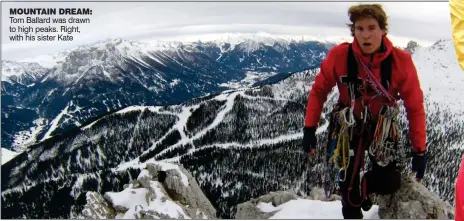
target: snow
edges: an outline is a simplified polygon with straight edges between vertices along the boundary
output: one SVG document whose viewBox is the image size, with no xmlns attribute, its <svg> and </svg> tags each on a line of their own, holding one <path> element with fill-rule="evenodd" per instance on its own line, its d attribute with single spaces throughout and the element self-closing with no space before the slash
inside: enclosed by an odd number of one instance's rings
<svg viewBox="0 0 464 221">
<path fill-rule="evenodd" d="M 438 42 L 431 47 L 418 47 L 412 56 L 418 73 L 421 85 L 425 95 L 433 102 L 437 102 L 441 108 L 449 108 L 452 113 L 459 115 L 464 116 L 462 108 L 464 105 L 464 101 L 462 98 L 462 94 L 464 94 L 464 72 L 460 67 L 455 56 L 454 44 L 452 40 L 443 40 Z"/>
<path fill-rule="evenodd" d="M 261 43 L 264 45 L 274 46 L 274 43 L 279 43 L 284 46 L 291 42 L 308 41 L 317 41 L 325 43 L 329 43 L 338 44 L 344 42 L 351 42 L 353 38 L 348 35 L 329 35 L 331 36 L 317 34 L 307 35 L 286 35 L 272 34 L 260 31 L 261 32 L 249 33 L 230 32 L 222 33 L 203 34 L 173 37 L 170 38 L 171 42 L 180 42 L 184 44 L 188 44 L 198 42 L 200 41 L 204 43 L 207 42 L 214 43 L 219 46 L 223 46 L 226 42 L 232 44 L 229 50 L 233 50 L 234 47 L 242 43 L 246 43 L 247 48 L 251 50 L 257 43 Z M 430 46 L 435 42 L 421 40 L 408 37 L 401 37 L 388 34 L 389 38 L 391 39 L 395 46 L 406 47 L 409 41 L 413 40 L 424 46 Z M 162 44 L 160 40 L 153 40 L 158 44 Z M 227 51 L 221 47 L 221 54 Z"/>
<path fill-rule="evenodd" d="M 107 192 L 106 195 L 112 203 L 113 207 L 122 208 L 127 211 L 123 214 L 117 214 L 116 219 L 136 219 L 140 216 L 139 212 L 142 210 L 147 211 L 153 211 L 159 214 L 167 215 L 171 218 L 183 218 L 179 216 L 182 215 L 184 219 L 191 219 L 183 210 L 181 206 L 170 200 L 164 190 L 163 186 L 160 182 L 156 181 L 150 181 L 150 190 L 154 193 L 151 197 L 147 197 L 149 190 L 145 188 L 134 188 L 133 184 L 130 184 L 129 187 L 120 192 Z"/>
<path fill-rule="evenodd" d="M 34 126 L 33 126 L 27 130 L 21 131 L 20 131 L 14 135 L 13 148 L 16 150 L 22 150 L 28 146 L 36 142 L 37 137 L 44 127 L 47 121 L 45 118 L 39 118 L 33 121 Z"/>
<path fill-rule="evenodd" d="M 258 209 L 264 212 L 269 212 L 278 211 L 269 219 L 343 219 L 341 201 L 330 201 L 328 202 L 316 200 L 300 199 L 295 199 L 297 200 L 292 200 L 280 205 L 275 207 L 270 203 L 261 203 L 257 205 Z M 364 219 L 380 219 L 378 215 L 378 206 L 374 205 L 370 210 L 365 212 L 363 210 Z"/>
<path fill-rule="evenodd" d="M 118 114 L 123 114 L 134 111 L 142 111 L 148 107 L 144 106 L 131 106 L 129 107 L 128 107 L 116 112 Z"/>
<path fill-rule="evenodd" d="M 6 81 L 11 83 L 11 82 L 8 77 L 15 76 L 19 77 L 22 75 L 28 75 L 36 79 L 40 77 L 45 73 L 46 69 L 38 64 L 38 63 L 27 62 L 9 61 L 2 60 L 1 79 L 1 81 Z"/>
<path fill-rule="evenodd" d="M 199 148 L 197 148 L 197 150 L 201 150 L 206 149 L 212 147 L 217 147 L 226 149 L 227 148 L 237 147 L 242 148 L 259 148 L 260 146 L 276 144 L 283 143 L 281 142 L 300 139 L 303 137 L 303 133 L 296 133 L 294 134 L 290 134 L 278 136 L 274 138 L 270 138 L 255 140 L 253 140 L 245 144 L 235 143 L 237 142 L 229 143 L 217 143 L 209 145 L 206 145 Z"/>
<path fill-rule="evenodd" d="M 180 79 L 174 79 L 170 84 L 171 87 L 173 87 L 177 85 L 180 81 Z"/>
<path fill-rule="evenodd" d="M 22 62 L 36 62 L 42 66 L 46 68 L 51 68 L 53 67 L 64 60 L 66 57 L 68 53 L 69 55 L 70 50 L 66 50 L 55 54 L 46 54 L 40 55 L 36 57 L 23 59 Z"/>
<path fill-rule="evenodd" d="M 64 108 L 60 114 L 59 113 L 51 123 L 51 125 L 49 129 L 42 139 L 40 140 L 43 141 L 51 137 L 50 134 L 57 128 L 58 124 L 63 116 L 68 113 L 69 105 L 67 105 L 65 109 Z"/>
<path fill-rule="evenodd" d="M 9 161 L 19 154 L 20 154 L 20 153 L 6 149 L 7 148 L 2 148 L 1 151 L 2 159 L 1 163 L 2 165 Z"/>
<path fill-rule="evenodd" d="M 214 99 L 219 101 L 223 101 L 227 99 L 228 95 L 229 94 L 224 93 L 220 93 L 222 94 L 216 96 Z"/>
<path fill-rule="evenodd" d="M 143 169 L 139 174 L 139 177 L 138 175 L 137 180 L 139 180 L 143 178 L 152 178 L 148 170 L 147 169 Z"/>
<path fill-rule="evenodd" d="M 230 88 L 235 89 L 237 89 L 245 87 L 249 87 L 253 85 L 255 83 L 277 74 L 276 72 L 257 72 L 249 71 L 245 73 L 246 77 L 238 82 L 234 81 L 219 84 L 220 87 Z"/>
</svg>

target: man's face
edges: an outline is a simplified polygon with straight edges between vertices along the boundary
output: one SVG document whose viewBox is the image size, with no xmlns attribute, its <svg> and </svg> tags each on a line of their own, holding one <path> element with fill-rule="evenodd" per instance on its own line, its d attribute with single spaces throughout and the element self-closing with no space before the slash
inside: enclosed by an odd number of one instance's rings
<svg viewBox="0 0 464 221">
<path fill-rule="evenodd" d="M 379 49 L 381 44 L 382 38 L 386 32 L 380 28 L 378 23 L 376 19 L 369 17 L 367 18 L 363 18 L 355 22 L 355 36 L 358 42 L 360 47 L 364 53 L 369 54 L 373 53 Z"/>
</svg>

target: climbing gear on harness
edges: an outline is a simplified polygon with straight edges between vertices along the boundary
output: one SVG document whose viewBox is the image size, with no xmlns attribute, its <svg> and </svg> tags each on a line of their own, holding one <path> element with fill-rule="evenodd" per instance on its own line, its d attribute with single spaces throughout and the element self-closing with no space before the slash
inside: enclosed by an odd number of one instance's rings
<svg viewBox="0 0 464 221">
<path fill-rule="evenodd" d="M 385 82 L 380 83 L 375 77 L 364 62 L 360 59 L 358 58 L 359 61 L 362 65 L 368 77 L 367 81 L 371 87 L 377 94 L 381 94 L 382 95 L 388 99 L 390 103 L 391 106 L 395 103 L 396 103 L 397 99 L 388 92 L 386 88 L 388 88 L 389 84 L 389 82 L 382 79 Z M 388 67 L 387 65 L 383 64 L 383 66 Z M 385 72 L 381 73 L 385 75 Z"/>
<path fill-rule="evenodd" d="M 369 148 L 369 154 L 373 156 L 379 166 L 387 166 L 391 161 L 395 160 L 396 153 L 399 141 L 399 134 L 398 130 L 397 121 L 399 113 L 398 106 L 389 107 L 387 106 L 383 106 L 379 114 L 376 127 L 374 134 L 373 140 Z"/>
<path fill-rule="evenodd" d="M 330 123 L 335 123 L 336 130 L 333 133 L 337 135 L 330 134 L 332 141 L 336 140 L 336 147 L 330 160 L 339 171 L 339 181 L 346 181 L 347 173 L 350 163 L 354 163 L 352 173 L 348 185 L 348 203 L 356 207 L 364 206 L 367 210 L 369 203 L 363 204 L 367 198 L 367 182 L 364 175 L 361 179 L 361 202 L 352 202 L 351 197 L 355 176 L 364 166 L 365 151 L 369 147 L 368 152 L 378 160 L 380 165 L 387 165 L 391 160 L 399 140 L 398 129 L 396 124 L 399 111 L 397 105 L 397 97 L 391 95 L 387 90 L 390 85 L 391 75 L 391 53 L 381 64 L 381 81 L 378 81 L 363 61 L 355 56 L 350 45 L 349 48 L 347 68 L 348 72 L 347 80 L 342 78 L 342 82 L 349 88 L 350 103 L 337 112 L 332 114 L 336 119 Z M 384 97 L 389 101 L 384 104 L 377 118 L 375 128 L 369 108 L 369 102 L 379 95 Z M 367 75 L 366 81 L 377 95 L 371 96 L 363 85 L 359 85 L 363 81 L 357 77 L 359 61 Z M 360 119 L 356 120 L 353 114 L 355 101 L 357 98 L 361 98 L 362 108 L 360 115 Z M 356 135 L 360 137 L 357 148 L 350 146 L 356 128 L 361 130 Z M 350 156 L 354 156 L 354 162 L 350 162 Z"/>
<path fill-rule="evenodd" d="M 391 75 L 391 53 L 381 64 L 381 82 L 378 81 L 364 62 L 352 53 L 351 44 L 348 56 L 352 56 L 355 58 L 349 58 L 349 61 L 357 60 L 362 66 L 368 78 L 367 81 L 372 89 L 378 94 L 374 96 L 381 95 L 388 99 L 388 103 L 385 103 L 377 117 L 377 123 L 374 134 L 373 140 L 369 148 L 369 154 L 375 157 L 378 164 L 385 167 L 389 162 L 393 161 L 397 150 L 399 139 L 397 123 L 399 113 L 399 109 L 397 104 L 398 96 L 391 95 L 388 91 L 390 85 Z M 352 76 L 357 72 L 353 67 L 357 66 L 357 62 L 355 61 L 347 64 L 353 66 L 348 69 Z M 368 101 L 374 98 L 360 91 L 363 97 L 363 103 L 366 99 Z M 355 77 L 351 77 L 349 79 L 354 79 Z"/>
<path fill-rule="evenodd" d="M 355 126 L 356 122 L 354 121 L 354 117 L 352 113 L 351 108 L 346 107 L 337 113 L 337 119 L 340 126 L 338 140 L 334 153 L 330 161 L 333 161 L 336 168 L 339 169 L 344 169 L 348 168 L 349 162 L 349 155 L 351 135 L 350 130 Z M 351 114 L 346 118 L 347 111 Z M 342 154 L 341 160 L 338 157 Z M 342 166 L 339 161 L 342 161 Z"/>
<path fill-rule="evenodd" d="M 329 129 L 327 145 L 325 146 L 324 155 L 323 169 L 322 180 L 324 191 L 327 199 L 329 199 L 330 194 L 333 190 L 334 186 L 332 182 L 331 175 L 333 172 L 331 163 L 329 160 L 333 154 L 337 144 L 337 136 L 338 127 L 335 114 L 339 111 L 339 107 L 337 104 L 333 106 L 332 112 L 329 118 L 329 126 L 328 131 Z M 336 173 L 335 173 L 336 181 L 338 176 Z"/>
<path fill-rule="evenodd" d="M 362 60 L 355 56 L 353 52 L 352 45 L 354 43 L 351 43 L 348 48 L 347 68 L 348 74 L 348 81 L 349 85 L 353 85 L 354 89 L 358 89 L 360 87 L 357 75 L 358 73 L 358 62 L 360 62 L 365 70 L 369 78 L 367 81 L 370 85 L 378 94 L 382 94 L 388 98 L 394 96 L 388 95 L 388 89 L 390 85 L 392 70 L 392 54 L 389 54 L 381 63 L 381 84 L 385 90 L 377 91 L 379 83 L 377 79 L 373 75 L 367 67 Z M 355 98 L 363 96 L 367 96 L 367 92 L 362 94 L 363 91 L 355 90 Z"/>
</svg>

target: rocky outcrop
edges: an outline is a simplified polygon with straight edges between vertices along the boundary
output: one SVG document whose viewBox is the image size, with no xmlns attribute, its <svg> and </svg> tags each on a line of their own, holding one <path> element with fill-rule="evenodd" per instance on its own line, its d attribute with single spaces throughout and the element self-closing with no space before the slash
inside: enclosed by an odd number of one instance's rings
<svg viewBox="0 0 464 221">
<path fill-rule="evenodd" d="M 96 219 L 113 219 L 115 216 L 115 211 L 111 205 L 98 193 L 94 192 L 87 192 L 86 196 L 87 202 L 87 203 L 84 208 L 83 212 L 83 216 L 87 218 Z"/>
<path fill-rule="evenodd" d="M 333 195 L 326 199 L 323 189 L 318 188 L 314 188 L 311 192 L 308 197 L 304 199 L 293 193 L 285 191 L 273 192 L 255 199 L 239 204 L 237 207 L 236 219 L 264 219 L 275 218 L 284 219 L 297 217 L 299 219 L 342 219 L 341 206 L 341 197 L 337 195 Z M 363 211 L 364 218 L 371 219 L 399 219 L 403 220 L 416 219 L 454 219 L 454 208 L 448 203 L 442 200 L 435 194 L 429 191 L 426 187 L 410 178 L 405 177 L 402 182 L 402 186 L 395 194 L 389 195 L 379 195 L 376 197 L 375 204 L 369 211 Z M 302 215 L 292 214 L 299 211 Z M 290 206 L 297 209 L 288 209 Z M 325 212 L 331 210 L 332 214 Z M 329 209 L 325 207 L 333 207 Z"/>
<path fill-rule="evenodd" d="M 252 199 L 249 201 L 242 203 L 237 206 L 237 211 L 235 217 L 237 219 L 268 219 L 274 215 L 278 211 L 266 212 L 262 211 L 258 208 L 258 204 L 262 202 L 265 203 L 271 203 L 275 207 L 287 202 L 291 200 L 297 199 L 297 195 L 293 193 L 284 191 L 280 191 L 278 192 L 271 192 L 268 194 L 260 197 L 256 199 Z"/>
<path fill-rule="evenodd" d="M 408 53 L 413 54 L 415 51 L 418 46 L 419 48 L 419 44 L 415 41 L 409 41 L 406 48 L 405 47 L 405 51 L 410 52 Z"/>
<path fill-rule="evenodd" d="M 188 219 L 216 219 L 216 210 L 203 193 L 198 184 L 189 172 L 180 166 L 172 164 L 162 163 L 156 163 L 152 164 L 147 164 L 146 168 L 142 170 L 137 179 L 124 186 L 124 190 L 120 192 L 106 192 L 103 196 L 95 192 L 87 192 L 87 202 L 82 213 L 85 218 L 90 219 Z"/>
<path fill-rule="evenodd" d="M 435 194 L 429 191 L 426 187 L 409 177 L 404 177 L 401 188 L 395 193 L 391 195 L 377 196 L 377 203 L 379 206 L 379 217 L 383 219 L 454 219 L 454 208 L 449 203 L 442 200 Z"/>
</svg>

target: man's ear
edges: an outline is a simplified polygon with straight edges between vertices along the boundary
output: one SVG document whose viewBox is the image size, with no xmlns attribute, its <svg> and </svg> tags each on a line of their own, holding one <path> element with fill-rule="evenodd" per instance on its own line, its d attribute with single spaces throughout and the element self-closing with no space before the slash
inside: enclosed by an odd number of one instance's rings
<svg viewBox="0 0 464 221">
<path fill-rule="evenodd" d="M 382 36 L 386 36 L 387 34 L 388 33 L 384 30 L 382 30 Z"/>
</svg>

